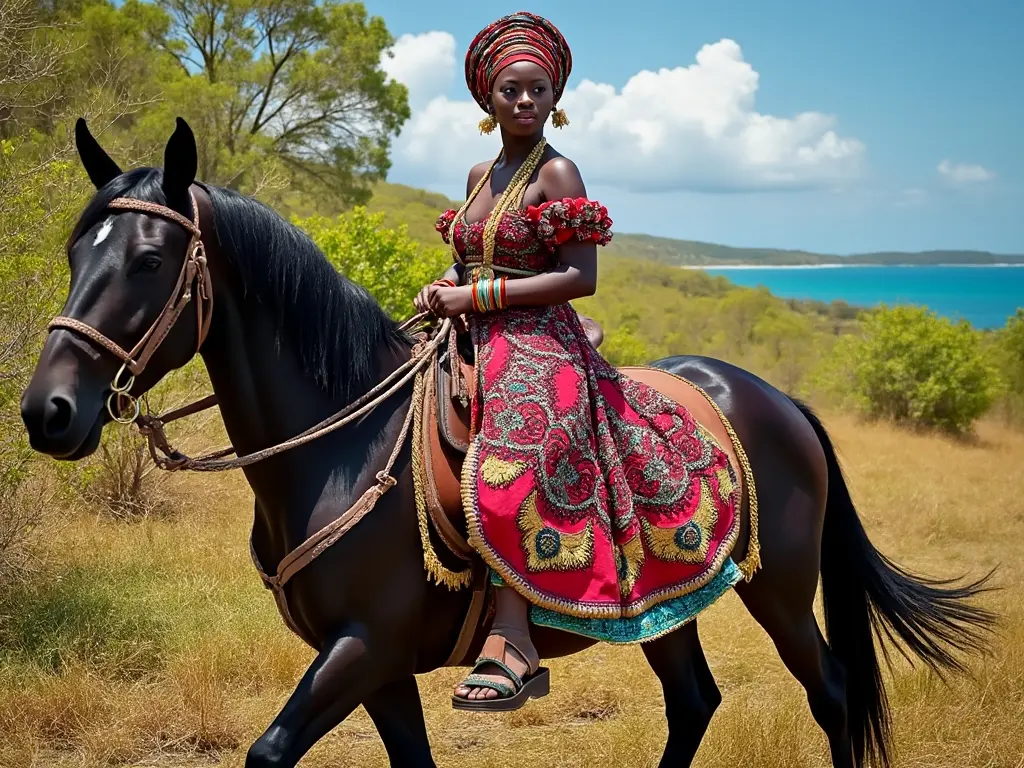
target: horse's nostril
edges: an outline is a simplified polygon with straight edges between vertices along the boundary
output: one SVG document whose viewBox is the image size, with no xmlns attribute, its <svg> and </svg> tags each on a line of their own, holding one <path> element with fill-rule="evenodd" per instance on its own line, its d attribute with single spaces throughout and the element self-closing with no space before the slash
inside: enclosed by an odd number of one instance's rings
<svg viewBox="0 0 1024 768">
<path fill-rule="evenodd" d="M 63 396 L 55 395 L 48 400 L 45 409 L 43 424 L 43 431 L 45 436 L 50 439 L 58 439 L 64 436 L 70 428 L 75 414 L 75 407 L 71 400 Z"/>
</svg>

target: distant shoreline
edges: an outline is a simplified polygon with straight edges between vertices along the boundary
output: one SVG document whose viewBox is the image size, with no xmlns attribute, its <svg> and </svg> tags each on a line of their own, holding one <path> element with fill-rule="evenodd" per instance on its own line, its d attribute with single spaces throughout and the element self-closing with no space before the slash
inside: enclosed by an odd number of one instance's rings
<svg viewBox="0 0 1024 768">
<path fill-rule="evenodd" d="M 742 270 L 765 269 L 779 270 L 790 269 L 845 269 L 878 267 L 891 268 L 950 267 L 975 268 L 1024 268 L 1024 263 L 914 263 L 854 263 L 850 264 L 832 263 L 822 263 L 818 264 L 723 264 L 679 265 L 681 269 L 700 270 Z"/>
</svg>

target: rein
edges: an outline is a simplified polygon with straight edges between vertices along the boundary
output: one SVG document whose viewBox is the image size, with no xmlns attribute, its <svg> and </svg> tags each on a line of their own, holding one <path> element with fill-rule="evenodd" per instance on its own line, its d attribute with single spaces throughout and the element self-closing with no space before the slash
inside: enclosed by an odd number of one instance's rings
<svg viewBox="0 0 1024 768">
<path fill-rule="evenodd" d="M 169 446 L 164 429 L 167 423 L 200 412 L 216 405 L 216 396 L 212 395 L 159 416 L 145 414 L 137 418 L 139 432 L 147 436 L 154 462 L 163 469 L 171 471 L 181 469 L 206 472 L 228 470 L 250 465 L 293 448 L 306 444 L 347 425 L 369 413 L 401 389 L 434 359 L 441 344 L 445 343 L 452 321 L 446 318 L 433 338 L 422 338 L 413 349 L 412 356 L 381 382 L 341 410 L 285 442 L 233 459 L 223 458 L 237 452 L 230 446 L 192 459 Z M 406 330 L 425 318 L 427 313 L 422 313 L 411 318 L 399 327 Z M 408 435 L 411 422 L 408 417 L 398 440 L 399 447 Z M 384 472 L 388 472 L 398 454 L 396 449 Z"/>
</svg>

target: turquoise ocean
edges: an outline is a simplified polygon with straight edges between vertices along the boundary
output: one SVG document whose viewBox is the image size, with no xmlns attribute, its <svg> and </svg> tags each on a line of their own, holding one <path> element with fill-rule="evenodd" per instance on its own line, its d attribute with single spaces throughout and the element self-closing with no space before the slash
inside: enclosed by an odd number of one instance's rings
<svg viewBox="0 0 1024 768">
<path fill-rule="evenodd" d="M 869 307 L 882 303 L 923 305 L 953 320 L 965 319 L 978 328 L 1002 327 L 1018 307 L 1024 307 L 1024 265 L 942 266 L 859 266 L 758 267 L 702 268 L 710 274 L 721 275 L 739 285 L 751 287 L 764 286 L 776 295 L 785 298 L 814 299 L 823 301 L 844 300 L 850 304 Z"/>
</svg>

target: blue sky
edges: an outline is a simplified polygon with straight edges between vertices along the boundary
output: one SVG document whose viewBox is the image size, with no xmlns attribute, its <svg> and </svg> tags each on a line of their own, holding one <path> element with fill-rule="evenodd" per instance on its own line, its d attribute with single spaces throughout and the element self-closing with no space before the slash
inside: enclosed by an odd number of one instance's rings
<svg viewBox="0 0 1024 768">
<path fill-rule="evenodd" d="M 563 134 L 550 128 L 548 140 L 578 162 L 591 194 L 606 203 L 619 230 L 748 246 L 795 248 L 832 252 L 965 248 L 1024 254 L 1024 158 L 1019 139 L 1024 125 L 1024 1 L 997 0 L 981 3 L 934 1 L 831 3 L 803 1 L 773 2 L 550 2 L 536 3 L 367 0 L 367 10 L 384 18 L 395 37 L 448 32 L 447 49 L 442 35 L 431 38 L 441 48 L 403 59 L 418 114 L 397 144 L 391 180 L 423 186 L 460 198 L 468 164 L 491 157 L 498 147 L 495 137 L 460 140 L 444 128 L 443 121 L 475 122 L 482 114 L 472 111 L 461 70 L 466 46 L 483 25 L 503 14 L 523 8 L 549 17 L 565 34 L 575 57 L 569 91 L 587 80 L 605 86 L 603 112 L 623 124 L 635 118 L 649 119 L 663 142 L 643 166 L 629 167 L 630 150 L 612 133 L 596 134 L 597 116 L 580 97 L 565 96 L 570 119 L 577 118 Z M 717 99 L 719 72 L 731 73 L 721 90 L 735 89 L 736 98 L 720 108 L 732 116 L 738 103 L 742 112 L 729 130 L 753 131 L 765 115 L 791 122 L 801 113 L 814 113 L 802 139 L 794 140 L 787 125 L 779 125 L 760 152 L 782 152 L 777 170 L 794 182 L 774 185 L 750 170 L 751 151 L 713 135 L 717 114 L 697 102 Z M 693 91 L 667 77 L 629 98 L 615 97 L 639 71 L 693 67 L 704 45 L 718 52 Z M 799 164 L 800 151 L 812 146 L 825 155 L 812 167 Z M 623 158 L 601 155 L 597 141 L 622 148 Z M 842 141 L 840 158 L 830 156 L 827 131 Z M 651 103 L 674 103 L 666 116 Z M 753 82 L 757 89 L 747 103 L 744 89 Z M 462 150 L 439 146 L 461 142 Z"/>
</svg>

